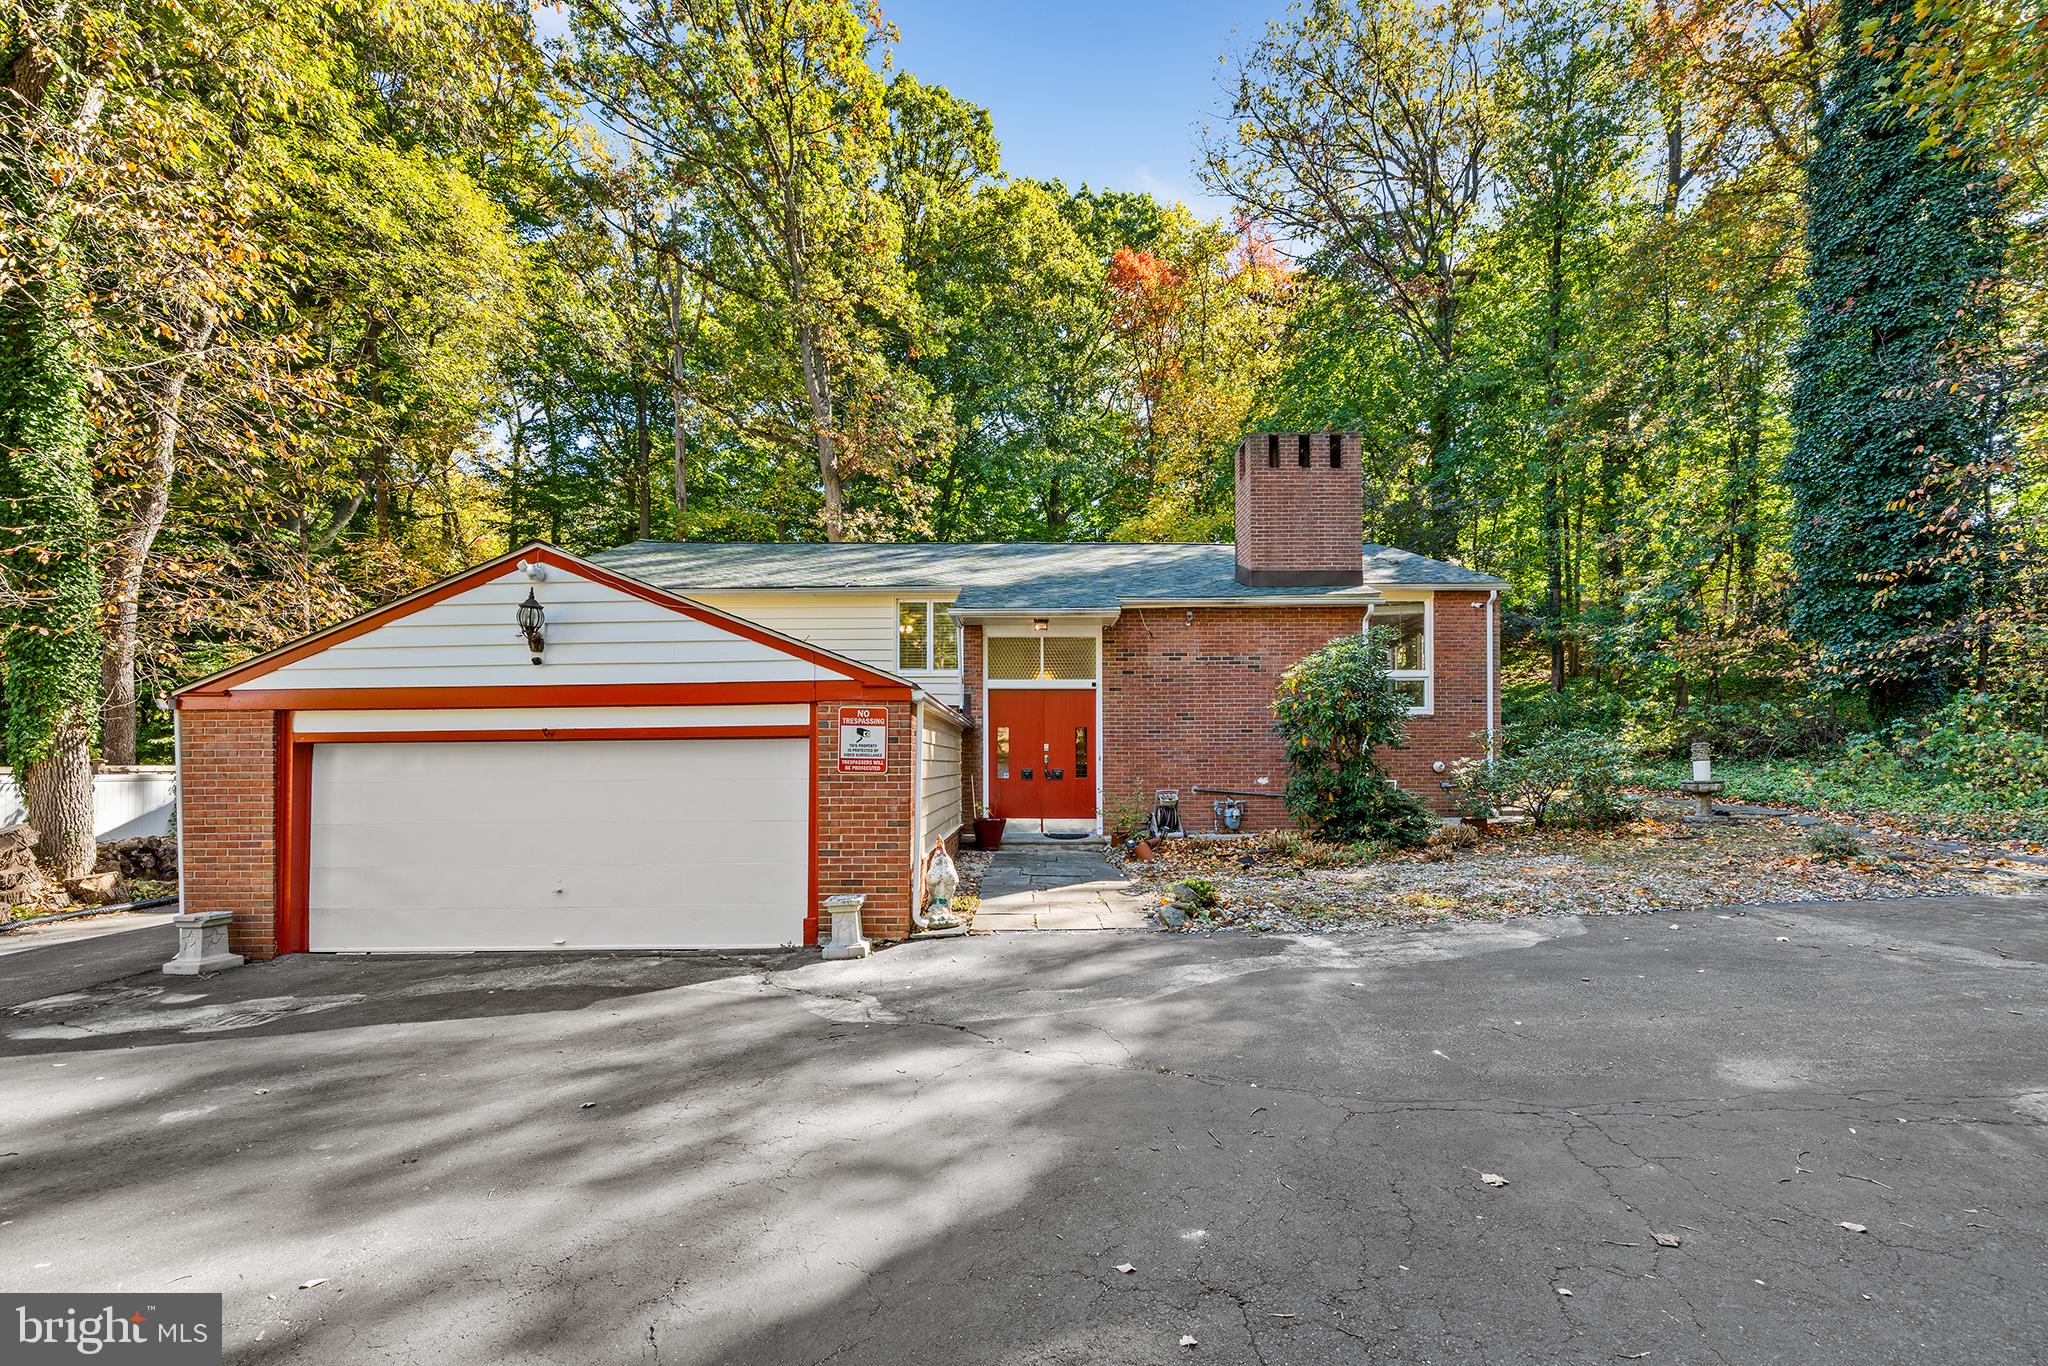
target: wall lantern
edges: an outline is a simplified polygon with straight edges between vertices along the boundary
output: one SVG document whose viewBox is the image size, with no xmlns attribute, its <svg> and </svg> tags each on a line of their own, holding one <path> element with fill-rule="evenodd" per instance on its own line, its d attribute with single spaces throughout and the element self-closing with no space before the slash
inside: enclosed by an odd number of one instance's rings
<svg viewBox="0 0 2048 1366">
<path fill-rule="evenodd" d="M 1049 629 L 1049 620 L 1045 618 L 1037 618 L 1032 620 L 1032 626 L 1034 631 L 1042 633 Z"/>
<path fill-rule="evenodd" d="M 533 665 L 542 664 L 542 654 L 545 646 L 544 627 L 544 609 L 530 589 L 527 597 L 517 610 L 517 622 L 531 653 Z"/>
</svg>

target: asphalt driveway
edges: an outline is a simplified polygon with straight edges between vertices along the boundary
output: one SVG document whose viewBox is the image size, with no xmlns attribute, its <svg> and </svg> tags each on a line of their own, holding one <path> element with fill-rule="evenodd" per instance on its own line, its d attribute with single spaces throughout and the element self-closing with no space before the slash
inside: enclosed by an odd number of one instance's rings
<svg viewBox="0 0 2048 1366">
<path fill-rule="evenodd" d="M 0 1282 L 12 1289 L 222 1290 L 231 1361 L 269 1363 L 836 1363 L 1471 1362 L 1997 1363 L 2037 1361 L 2048 1324 L 2048 902 L 1948 901 L 1364 931 L 1314 938 L 1127 934 L 987 936 L 901 947 L 861 963 L 663 958 L 290 959 L 199 982 L 133 975 L 0 1012 Z"/>
</svg>

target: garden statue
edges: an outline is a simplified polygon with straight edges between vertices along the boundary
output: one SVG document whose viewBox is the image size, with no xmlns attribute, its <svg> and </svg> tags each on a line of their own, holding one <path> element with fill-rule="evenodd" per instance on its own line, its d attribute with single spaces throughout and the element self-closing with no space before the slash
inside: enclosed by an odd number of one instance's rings
<svg viewBox="0 0 2048 1366">
<path fill-rule="evenodd" d="M 922 914 L 913 916 L 915 928 L 921 932 L 963 929 L 963 922 L 951 911 L 951 902 L 959 882 L 958 870 L 948 853 L 943 841 L 936 841 L 927 859 L 925 880 L 926 906 Z"/>
<path fill-rule="evenodd" d="M 1683 818 L 1689 824 L 1712 823 L 1718 819 L 1711 800 L 1725 790 L 1725 781 L 1713 779 L 1709 746 L 1704 740 L 1695 740 L 1691 746 L 1692 777 L 1680 784 L 1680 791 L 1693 799 L 1694 810 Z"/>
</svg>

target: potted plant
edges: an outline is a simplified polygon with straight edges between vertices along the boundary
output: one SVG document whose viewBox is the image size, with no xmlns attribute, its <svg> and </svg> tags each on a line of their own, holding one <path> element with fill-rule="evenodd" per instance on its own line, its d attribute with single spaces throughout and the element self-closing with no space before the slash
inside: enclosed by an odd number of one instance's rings
<svg viewBox="0 0 2048 1366">
<path fill-rule="evenodd" d="M 1007 819 L 992 816 L 986 806 L 977 806 L 977 813 L 973 823 L 977 847 L 985 852 L 999 850 Z"/>
</svg>

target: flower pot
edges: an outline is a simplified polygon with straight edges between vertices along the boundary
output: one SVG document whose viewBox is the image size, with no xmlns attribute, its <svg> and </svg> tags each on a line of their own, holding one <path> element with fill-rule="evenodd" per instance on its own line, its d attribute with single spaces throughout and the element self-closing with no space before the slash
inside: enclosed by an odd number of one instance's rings
<svg viewBox="0 0 2048 1366">
<path fill-rule="evenodd" d="M 999 849 L 1006 824 L 1005 818 L 981 817 L 974 820 L 974 828 L 977 847 L 984 851 L 994 851 Z"/>
</svg>

